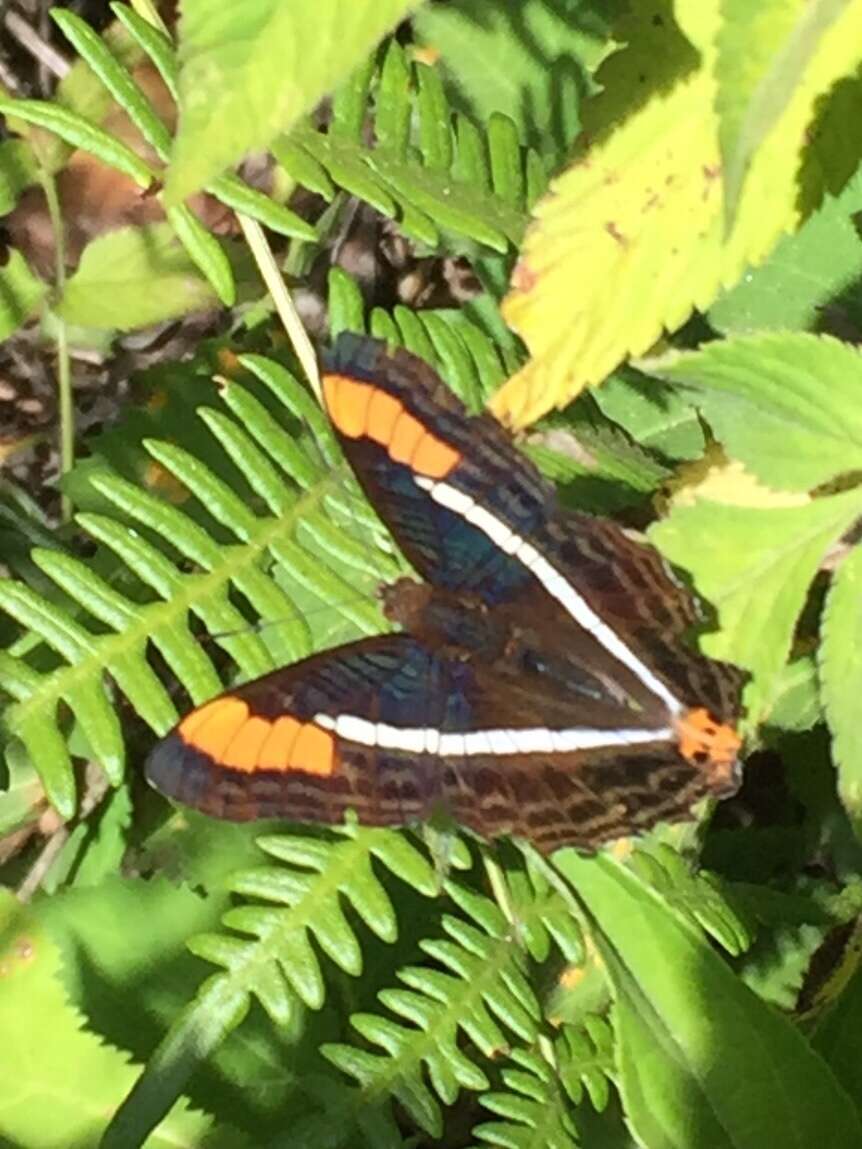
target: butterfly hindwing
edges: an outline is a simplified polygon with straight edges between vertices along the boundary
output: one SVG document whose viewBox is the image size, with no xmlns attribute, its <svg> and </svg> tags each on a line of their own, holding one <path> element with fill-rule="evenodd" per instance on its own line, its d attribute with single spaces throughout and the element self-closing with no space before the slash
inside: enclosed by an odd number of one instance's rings
<svg viewBox="0 0 862 1149">
<path fill-rule="evenodd" d="M 367 639 L 318 655 L 233 690 L 188 715 L 157 748 L 147 764 L 147 777 L 165 794 L 212 815 L 239 820 L 268 817 L 336 823 L 352 808 L 369 825 L 401 825 L 441 811 L 485 836 L 514 833 L 547 847 L 563 843 L 594 844 L 663 819 L 683 817 L 697 798 L 725 792 L 734 785 L 731 764 L 709 772 L 685 757 L 659 709 L 651 713 L 610 691 L 559 642 L 544 640 L 537 650 L 531 630 L 515 658 L 512 644 L 496 657 L 465 645 L 457 654 L 436 652 L 430 644 L 404 634 Z M 466 608 L 458 628 L 465 636 L 476 627 Z M 510 635 L 512 626 L 504 617 L 498 624 Z M 554 611 L 546 601 L 538 613 Z"/>
<path fill-rule="evenodd" d="M 697 651 L 697 635 L 706 623 L 699 603 L 652 545 L 633 538 L 614 521 L 568 510 L 560 512 L 544 530 L 543 542 L 554 566 L 613 630 L 655 673 L 684 706 L 705 706 L 722 722 L 733 721 L 738 713 L 741 690 L 746 675 L 736 667 L 708 658 Z"/>
</svg>

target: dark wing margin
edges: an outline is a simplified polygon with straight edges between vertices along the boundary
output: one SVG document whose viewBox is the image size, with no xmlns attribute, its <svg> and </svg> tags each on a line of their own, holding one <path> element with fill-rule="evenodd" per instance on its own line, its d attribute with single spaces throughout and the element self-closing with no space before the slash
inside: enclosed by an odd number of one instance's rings
<svg viewBox="0 0 862 1149">
<path fill-rule="evenodd" d="M 674 743 L 667 741 L 627 749 L 595 750 L 544 758 L 538 755 L 469 759 L 462 771 L 455 763 L 445 764 L 441 803 L 456 821 L 488 839 L 503 834 L 524 838 L 545 852 L 568 845 L 591 851 L 606 842 L 645 832 L 659 823 L 693 819 L 692 807 L 705 798 L 726 798 L 733 794 L 739 786 L 738 766 L 717 770 L 696 768 L 680 754 Z"/>
</svg>

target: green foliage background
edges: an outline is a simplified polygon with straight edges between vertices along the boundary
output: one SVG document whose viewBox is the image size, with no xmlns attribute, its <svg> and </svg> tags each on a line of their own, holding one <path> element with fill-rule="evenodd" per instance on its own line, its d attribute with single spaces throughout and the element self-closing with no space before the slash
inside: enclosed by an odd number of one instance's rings
<svg viewBox="0 0 862 1149">
<path fill-rule="evenodd" d="M 419 8 L 408 30 L 378 41 L 416 6 L 324 0 L 308 5 L 184 2 L 177 46 L 135 6 L 112 5 L 117 21 L 102 39 L 67 9 L 54 18 L 81 59 L 50 102 L 0 99 L 12 136 L 0 143 L 0 211 L 9 212 L 30 184 L 49 181 L 81 147 L 163 198 L 166 222 L 96 238 L 68 279 L 47 286 L 14 250 L 0 272 L 0 332 L 8 337 L 29 319 L 84 344 L 219 303 L 234 308 L 230 334 L 137 381 L 142 403 L 88 448 L 64 482 L 75 520 L 51 532 L 18 491 L 0 490 L 0 542 L 11 577 L 0 582 L 2 841 L 32 834 L 47 802 L 65 822 L 30 905 L 14 897 L 38 856 L 35 841 L 7 855 L 0 920 L 0 1138 L 28 1148 L 96 1145 L 413 1145 L 731 1147 L 862 1144 L 862 976 L 859 965 L 862 642 L 862 404 L 862 362 L 855 346 L 862 250 L 856 228 L 862 147 L 852 134 L 814 170 L 802 135 L 782 131 L 782 115 L 805 89 L 823 142 L 837 108 L 859 108 L 859 71 L 844 56 L 862 4 L 830 0 L 624 6 L 560 0 L 466 0 Z M 672 336 L 530 431 L 521 444 L 573 504 L 640 524 L 716 610 L 705 650 L 746 667 L 750 759 L 744 796 L 695 826 L 655 832 L 627 854 L 537 856 L 521 843 L 486 844 L 430 831 L 217 824 L 169 806 L 138 783 L 145 750 L 186 708 L 234 682 L 385 625 L 372 592 L 406 567 L 348 473 L 291 349 L 279 337 L 245 244 L 213 237 L 182 200 L 198 188 L 288 241 L 283 270 L 301 283 L 332 239 L 349 196 L 394 221 L 422 255 L 466 255 L 483 290 L 461 310 L 366 309 L 359 287 L 338 268 L 327 279 L 330 330 L 368 330 L 423 355 L 474 409 L 528 361 L 499 309 L 528 229 L 541 252 L 548 218 L 605 226 L 569 167 L 579 129 L 606 117 L 592 155 L 602 160 L 607 139 L 632 141 L 697 56 L 708 23 L 724 180 L 724 241 L 683 224 L 666 242 L 632 248 L 616 282 L 587 256 L 562 266 L 571 290 L 542 321 L 564 334 L 567 300 L 620 303 L 620 352 L 636 347 L 639 308 L 656 310 Z M 143 56 L 153 61 L 184 112 L 175 141 L 128 71 Z M 660 300 L 627 297 L 630 284 L 664 283 L 671 243 L 714 287 L 694 298 L 680 279 Z M 769 238 L 754 267 L 726 276 L 735 223 L 756 212 Z M 222 169 L 259 147 L 270 148 L 279 178 L 267 196 Z M 146 161 L 99 126 L 112 98 L 125 109 L 157 157 Z M 765 146 L 795 178 L 780 198 L 756 200 Z M 287 206 L 296 186 L 319 197 L 314 225 Z M 636 78 L 649 57 L 681 68 L 652 87 Z M 635 202 L 637 180 L 621 165 L 622 195 Z M 333 90 L 326 129 L 311 111 Z"/>
</svg>

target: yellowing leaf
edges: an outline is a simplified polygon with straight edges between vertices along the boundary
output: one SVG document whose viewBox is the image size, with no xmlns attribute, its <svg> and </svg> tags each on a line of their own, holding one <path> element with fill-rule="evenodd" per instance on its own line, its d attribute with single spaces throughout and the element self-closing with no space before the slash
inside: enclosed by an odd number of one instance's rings
<svg viewBox="0 0 862 1149">
<path fill-rule="evenodd" d="M 697 463 L 690 468 L 682 468 L 673 485 L 679 488 L 672 500 L 674 506 L 693 506 L 700 498 L 733 506 L 769 508 L 800 506 L 811 501 L 806 493 L 774 490 L 760 482 L 757 477 L 749 473 L 740 461 L 711 463 L 705 470 L 696 471 Z M 692 481 L 692 474 L 697 477 Z"/>
<path fill-rule="evenodd" d="M 722 33 L 719 40 L 718 91 L 717 108 L 721 122 L 720 134 L 725 172 L 726 215 L 729 222 L 751 156 L 776 122 L 794 91 L 798 78 L 817 49 L 819 39 L 852 0 L 759 0 L 755 5 L 748 0 L 724 0 Z"/>
<path fill-rule="evenodd" d="M 722 186 L 715 100 L 715 45 L 719 24 L 719 0 L 681 0 L 675 12 L 692 44 L 681 43 L 678 30 L 668 26 L 664 5 L 636 5 L 636 25 L 624 31 L 630 43 L 651 26 L 650 51 L 658 62 L 645 61 L 643 44 L 612 57 L 599 75 L 607 90 L 596 106 L 598 143 L 553 183 L 549 193 L 537 206 L 504 307 L 505 318 L 527 343 L 533 359 L 496 395 L 492 407 L 496 415 L 513 426 L 525 426 L 555 406 L 563 406 L 588 385 L 600 381 L 627 355 L 643 355 L 666 329 L 676 330 L 696 308 L 706 309 L 721 287 L 735 282 L 746 264 L 761 263 L 782 233 L 799 223 L 797 172 L 816 98 L 839 77 L 856 69 L 862 40 L 862 0 L 857 0 L 829 27 L 778 120 L 752 159 L 731 235 L 724 239 Z M 619 122 L 621 91 L 635 93 L 652 84 L 643 105 Z M 668 43 L 663 54 L 658 35 L 664 29 Z M 664 25 L 652 26 L 653 17 L 663 15 Z"/>
</svg>

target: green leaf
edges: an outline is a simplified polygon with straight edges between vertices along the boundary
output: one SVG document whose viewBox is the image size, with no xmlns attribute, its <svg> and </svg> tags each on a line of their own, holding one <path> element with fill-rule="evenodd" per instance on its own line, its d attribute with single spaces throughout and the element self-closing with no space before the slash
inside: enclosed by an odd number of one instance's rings
<svg viewBox="0 0 862 1149">
<path fill-rule="evenodd" d="M 749 269 L 737 284 L 719 297 L 708 313 L 710 324 L 719 331 L 726 333 L 773 329 L 833 329 L 837 332 L 862 325 L 862 241 L 855 220 L 862 207 L 862 170 L 858 170 L 838 197 L 827 196 L 818 211 L 805 221 L 797 232 L 782 237 L 772 252 L 761 265 Z"/>
<path fill-rule="evenodd" d="M 819 337 L 802 333 L 770 333 L 714 341 L 693 352 L 675 352 L 642 366 L 663 379 L 686 386 L 729 453 L 766 484 L 776 489 L 808 490 L 844 474 L 862 470 L 862 355 L 856 348 L 825 336 Z"/>
<path fill-rule="evenodd" d="M 94 564 L 46 548 L 34 552 L 35 569 L 50 576 L 42 591 L 12 579 L 0 580 L 0 608 L 61 655 L 40 668 L 0 650 L 0 683 L 13 700 L 4 710 L 2 735 L 22 741 L 41 777 L 50 800 L 66 818 L 74 812 L 75 782 L 64 727 L 71 710 L 81 734 L 75 753 L 94 758 L 117 783 L 123 771 L 124 743 L 113 683 L 158 734 L 176 722 L 175 706 L 148 657 L 154 650 L 196 704 L 214 695 L 223 685 L 197 631 L 198 621 L 231 659 L 224 670 L 250 678 L 310 653 L 338 624 L 337 642 L 380 631 L 385 625 L 373 588 L 405 570 L 378 520 L 345 479 L 325 417 L 311 395 L 278 363 L 253 355 L 241 360 L 255 377 L 224 385 L 224 409 L 214 389 L 194 376 L 213 367 L 207 358 L 184 367 L 162 417 L 138 412 L 134 428 L 100 437 L 98 454 L 76 467 L 76 502 L 100 508 L 77 519 L 101 545 Z M 148 490 L 164 485 L 174 500 L 190 504 L 182 510 Z M 140 440 L 154 426 L 173 441 Z M 111 469 L 111 462 L 140 479 L 138 486 Z M 268 622 L 259 635 L 249 624 L 256 618 Z M 212 406 L 194 411 L 203 394 Z M 361 523 L 362 541 L 350 535 Z"/>
<path fill-rule="evenodd" d="M 154 147 L 160 159 L 166 160 L 170 144 L 170 133 L 155 111 L 152 105 L 129 71 L 111 52 L 101 37 L 82 19 L 73 13 L 56 7 L 50 14 L 71 44 L 91 68 L 148 142 Z"/>
<path fill-rule="evenodd" d="M 378 145 L 400 159 L 405 159 L 409 139 L 412 110 L 409 94 L 410 71 L 404 50 L 394 37 L 387 46 L 383 65 L 381 69 L 378 94 L 376 101 L 375 132 Z"/>
<path fill-rule="evenodd" d="M 578 1 L 561 3 L 556 0 L 503 0 L 490 6 L 480 0 L 459 0 L 453 4 L 425 6 L 413 20 L 420 36 L 432 49 L 440 52 L 449 77 L 468 103 L 471 113 L 481 122 L 487 122 L 493 112 L 502 113 L 515 123 L 523 140 L 562 155 L 580 130 L 579 106 L 584 88 L 589 86 L 589 75 L 609 48 L 609 30 L 593 5 Z"/>
<path fill-rule="evenodd" d="M 606 856 L 588 860 L 567 849 L 554 857 L 597 926 L 594 937 L 607 964 L 615 995 L 614 1025 L 618 1044 L 619 1083 L 628 1123 L 640 1143 L 655 1149 L 760 1149 L 767 1145 L 795 1146 L 828 1145 L 833 1149 L 848 1149 L 862 1143 L 862 1125 L 852 1103 L 824 1060 L 812 1049 L 792 1023 L 756 997 L 691 926 L 624 867 Z"/>
<path fill-rule="evenodd" d="M 205 277 L 225 307 L 232 307 L 236 299 L 236 288 L 230 263 L 217 239 L 211 235 L 185 204 L 167 208 L 168 219 L 178 238 L 192 262 Z"/>
<path fill-rule="evenodd" d="M 60 953 L 34 914 L 20 905 L 12 895 L 3 890 L 0 894 L 0 964 L 5 975 L 0 980 L 0 1082 L 0 1137 L 9 1145 L 26 1145 L 28 1149 L 54 1149 L 97 1144 L 109 1117 L 137 1074 L 125 1056 L 82 1029 L 82 1019 L 68 1003 L 61 982 Z M 212 1130 L 209 1117 L 189 1111 L 182 1101 L 146 1142 L 148 1149 L 174 1149 L 181 1145 L 197 1145 L 211 1149 L 239 1149 L 248 1142 L 233 1132 Z"/>
<path fill-rule="evenodd" d="M 251 150 L 263 148 L 298 120 L 366 58 L 370 49 L 411 9 L 411 0 L 321 0 L 313 6 L 261 0 L 254 5 L 225 5 L 218 0 L 186 0 L 180 27 L 180 127 L 165 190 L 172 203 L 183 199 Z"/>
<path fill-rule="evenodd" d="M 327 282 L 331 338 L 334 338 L 343 331 L 365 332 L 364 302 L 357 282 L 341 268 L 336 266 L 329 271 Z"/>
<path fill-rule="evenodd" d="M 723 0 L 716 72 L 718 83 L 716 106 L 719 116 L 719 136 L 724 167 L 725 197 L 725 218 L 730 229 L 746 173 L 755 153 L 787 108 L 824 36 L 853 0 L 761 0 L 756 5 L 744 0 Z"/>
<path fill-rule="evenodd" d="M 70 755 L 58 726 L 56 713 L 57 697 L 51 698 L 40 715 L 33 709 L 26 711 L 31 699 L 40 697 L 41 677 L 21 660 L 14 658 L 4 651 L 0 651 L 0 670 L 3 676 L 4 692 L 10 694 L 18 703 L 7 707 L 4 714 L 3 731 L 16 736 L 37 770 L 49 801 L 64 819 L 71 818 L 75 810 L 75 782 Z M 25 712 L 19 715 L 15 713 L 18 708 Z"/>
<path fill-rule="evenodd" d="M 192 952 L 222 968 L 202 985 L 194 1002 L 175 1021 L 112 1121 L 105 1147 L 136 1145 L 173 1105 L 197 1065 L 215 1052 L 245 1016 L 254 996 L 277 1026 L 288 1026 L 296 1043 L 303 1032 L 303 1002 L 321 1005 L 325 991 L 320 951 L 344 971 L 356 975 L 362 954 L 355 932 L 358 917 L 385 942 L 397 939 L 397 921 L 391 900 L 371 861 L 397 867 L 396 873 L 428 897 L 438 892 L 432 867 L 404 836 L 393 831 L 356 828 L 345 839 L 334 841 L 282 834 L 260 840 L 270 864 L 232 876 L 231 887 L 252 899 L 229 911 L 224 921 L 233 931 L 208 932 L 191 939 Z M 349 920 L 344 913 L 342 898 L 355 912 Z M 312 935 L 320 949 L 313 948 L 308 936 Z"/>
<path fill-rule="evenodd" d="M 368 203 L 380 213 L 398 220 L 404 234 L 425 247 L 449 249 L 460 253 L 479 244 L 504 254 L 521 239 L 528 212 L 526 180 L 532 192 L 547 182 L 544 164 L 536 153 L 523 151 L 515 124 L 499 114 L 484 133 L 462 115 L 454 115 L 435 69 L 418 63 L 408 64 L 404 50 L 392 40 L 376 76 L 367 66 L 338 89 L 333 98 L 331 131 L 320 130 L 308 117 L 294 127 L 288 140 L 281 138 L 272 147 L 290 177 L 331 200 L 335 185 Z M 358 130 L 370 120 L 371 133 Z M 487 140 L 492 143 L 492 157 L 488 153 Z"/>
<path fill-rule="evenodd" d="M 718 611 L 720 630 L 704 637 L 700 644 L 710 656 L 727 659 L 754 672 L 756 686 L 749 699 L 750 718 L 757 719 L 771 706 L 778 676 L 788 656 L 795 627 L 811 583 L 826 552 L 862 514 L 862 491 L 854 490 L 796 507 L 767 509 L 725 505 L 702 501 L 691 507 L 678 507 L 649 531 L 650 538 L 670 561 L 690 572 L 698 590 Z"/>
<path fill-rule="evenodd" d="M 37 180 L 36 166 L 32 151 L 26 141 L 19 139 L 5 139 L 0 144 L 0 218 L 13 210 L 22 191 Z"/>
<path fill-rule="evenodd" d="M 665 898 L 670 906 L 687 916 L 733 955 L 742 954 L 751 943 L 750 932 L 730 902 L 728 894 L 714 875 L 694 871 L 689 863 L 675 850 L 665 843 L 644 844 L 633 852 L 630 862 L 632 870 Z"/>
<path fill-rule="evenodd" d="M 610 419 L 619 424 L 641 445 L 670 459 L 687 460 L 697 458 L 703 453 L 705 442 L 702 426 L 689 398 L 669 388 L 658 388 L 632 371 L 616 372 L 594 391 L 595 400 L 602 412 Z"/>
<path fill-rule="evenodd" d="M 800 990 L 812 967 L 812 958 L 836 923 L 825 911 L 812 900 L 793 894 L 787 894 L 762 886 L 734 886 L 733 891 L 736 900 L 742 904 L 756 929 L 756 936 L 741 961 L 735 963 L 744 983 L 762 999 L 790 1012 L 797 1006 Z"/>
<path fill-rule="evenodd" d="M 149 188 L 153 178 L 150 168 L 131 148 L 78 113 L 62 106 L 45 101 L 31 100 L 13 100 L 0 96 L 0 114 L 53 132 L 69 145 L 92 154 L 108 166 L 129 176 L 142 188 Z"/>
<path fill-rule="evenodd" d="M 99 885 L 105 878 L 114 876 L 121 871 L 129 842 L 129 830 L 132 820 L 132 803 L 128 784 L 123 784 L 116 790 L 108 793 L 95 810 L 73 827 L 65 844 L 42 881 L 41 888 L 44 892 L 54 893 L 63 886 L 76 888 Z M 45 904 L 53 904 L 53 899 L 47 899 Z"/>
<path fill-rule="evenodd" d="M 200 963 L 187 950 L 188 935 L 216 926 L 226 904 L 225 894 L 202 896 L 185 887 L 178 887 L 163 879 L 120 878 L 117 867 L 97 885 L 76 885 L 38 903 L 38 917 L 62 949 L 64 988 L 75 1006 L 85 1012 L 92 1028 L 136 1057 L 145 1058 L 157 1043 L 163 1030 L 196 989 L 201 973 Z M 127 927 L 118 932 L 117 921 L 125 922 Z"/>
<path fill-rule="evenodd" d="M 154 64 L 174 99 L 177 99 L 177 71 L 172 42 L 163 32 L 124 3 L 111 3 L 110 8 L 119 21 L 129 33 L 135 42 Z"/>
<path fill-rule="evenodd" d="M 480 1143 L 507 1149 L 528 1149 L 541 1146 L 547 1149 L 574 1149 L 582 1143 L 578 1136 L 579 1130 L 570 1112 L 565 1092 L 551 1066 L 540 1053 L 531 1050 L 515 1049 L 508 1064 L 503 1062 L 499 1078 L 508 1091 L 499 1089 L 481 1096 L 481 1105 L 502 1120 L 481 1123 L 473 1127 L 473 1135 Z M 593 1051 L 582 1037 L 579 1048 L 572 1050 L 562 1041 L 556 1042 L 554 1050 L 558 1071 L 569 1071 L 569 1082 L 574 1085 L 574 1092 L 583 1092 L 569 1065 L 575 1052 L 575 1073 L 580 1060 L 588 1080 L 591 1070 L 584 1063 Z M 607 1085 L 607 1079 L 602 1075 L 601 1080 Z M 603 1088 L 593 1083 L 594 1090 Z M 570 1028 L 567 1037 L 574 1033 Z"/>
<path fill-rule="evenodd" d="M 0 836 L 4 837 L 27 824 L 37 822 L 44 795 L 43 787 L 32 764 L 20 743 L 10 743 L 5 749 L 2 761 L 6 776 L 3 788 L 0 792 Z"/>
<path fill-rule="evenodd" d="M 813 1046 L 832 1068 L 836 1076 L 843 1084 L 854 1100 L 858 1110 L 862 1111 L 862 969 L 858 966 L 843 989 L 819 1022 L 812 1037 Z M 854 943 L 858 951 L 858 926 Z"/>
<path fill-rule="evenodd" d="M 489 197 L 484 200 L 476 197 L 475 190 L 454 181 L 444 172 L 421 168 L 416 165 L 398 165 L 377 152 L 368 156 L 368 162 L 384 184 L 409 204 L 429 213 L 439 226 L 452 232 L 465 234 L 494 251 L 504 252 L 508 250 L 510 241 L 515 242 L 520 238 L 523 222 L 518 212 L 507 210 L 507 204 Z M 520 152 L 516 149 L 514 159 L 520 164 Z"/>
<path fill-rule="evenodd" d="M 6 264 L 0 268 L 0 340 L 7 338 L 34 314 L 47 289 L 45 283 L 32 273 L 23 256 L 15 249 L 11 249 Z"/>
<path fill-rule="evenodd" d="M 256 838 L 279 829 L 277 822 L 234 823 L 215 820 L 191 810 L 178 808 L 146 838 L 139 850 L 138 857 L 142 872 L 158 869 L 161 875 L 176 883 L 185 882 L 192 888 L 212 892 L 225 891 L 236 873 L 257 864 L 261 860 Z"/>
<path fill-rule="evenodd" d="M 828 722 L 833 734 L 833 754 L 839 773 L 839 787 L 843 802 L 850 815 L 858 824 L 862 818 L 862 733 L 860 729 L 859 701 L 862 696 L 862 546 L 857 545 L 840 565 L 834 575 L 824 611 L 822 644 L 818 653 L 822 696 Z"/>
<path fill-rule="evenodd" d="M 809 729 L 822 719 L 822 712 L 816 663 L 812 656 L 803 656 L 789 663 L 781 673 L 777 682 L 774 699 L 769 715 L 769 725 L 781 731 L 803 731 Z"/>
<path fill-rule="evenodd" d="M 77 270 L 68 280 L 57 310 L 65 321 L 79 326 L 128 330 L 214 306 L 217 297 L 179 244 L 169 224 L 157 224 L 140 228 L 124 228 L 99 237 L 86 247 Z"/>
<path fill-rule="evenodd" d="M 313 226 L 281 204 L 232 175 L 225 174 L 212 181 L 206 190 L 221 202 L 235 211 L 244 213 L 279 234 L 312 242 L 318 238 Z"/>
</svg>

